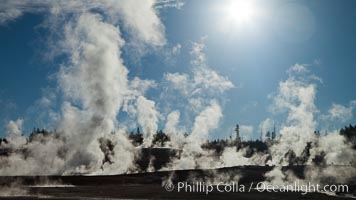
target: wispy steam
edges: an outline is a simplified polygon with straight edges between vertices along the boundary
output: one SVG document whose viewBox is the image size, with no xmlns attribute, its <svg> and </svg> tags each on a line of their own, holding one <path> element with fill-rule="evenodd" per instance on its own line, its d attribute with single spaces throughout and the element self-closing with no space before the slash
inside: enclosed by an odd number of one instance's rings
<svg viewBox="0 0 356 200">
<path fill-rule="evenodd" d="M 178 160 L 173 160 L 169 167 L 172 169 L 183 169 L 206 168 L 213 167 L 220 166 L 221 162 L 214 157 L 211 152 L 206 151 L 202 149 L 202 145 L 209 139 L 209 133 L 218 127 L 220 121 L 223 116 L 221 103 L 224 101 L 221 98 L 224 92 L 234 87 L 233 83 L 226 78 L 220 75 L 215 71 L 208 67 L 204 50 L 204 37 L 201 41 L 193 43 L 191 53 L 192 58 L 191 61 L 193 75 L 176 73 L 167 73 L 164 77 L 167 82 L 169 87 L 179 92 L 182 99 L 186 101 L 189 104 L 180 109 L 188 113 L 196 113 L 192 126 L 190 135 L 185 138 L 182 136 L 183 130 L 177 129 L 178 119 L 180 115 L 174 112 L 169 115 L 168 121 L 166 126 L 171 130 L 169 132 L 171 136 L 175 130 L 177 134 L 172 137 L 176 139 L 180 138 L 184 140 L 173 144 L 173 146 L 182 146 L 182 155 Z M 169 93 L 163 95 L 163 98 L 170 97 Z"/>
<path fill-rule="evenodd" d="M 287 112 L 287 117 L 286 124 L 281 128 L 280 133 L 281 137 L 279 143 L 271 147 L 273 158 L 273 164 L 279 164 L 286 163 L 284 159 L 284 154 L 291 150 L 298 156 L 300 156 L 308 142 L 313 141 L 315 136 L 314 132 L 316 129 L 316 122 L 314 116 L 317 111 L 315 104 L 316 85 L 305 78 L 308 71 L 305 65 L 296 64 L 289 69 L 289 77 L 287 80 L 280 82 L 278 92 L 274 100 L 274 105 L 270 108 L 275 112 Z"/>
<path fill-rule="evenodd" d="M 234 144 L 224 148 L 220 152 L 204 149 L 204 145 L 210 138 L 210 133 L 219 126 L 223 118 L 224 105 L 226 101 L 224 94 L 235 86 L 230 80 L 209 67 L 204 50 L 205 46 L 204 39 L 192 43 L 190 71 L 183 73 L 173 72 L 163 74 L 161 81 L 145 80 L 138 77 L 128 78 L 129 68 L 125 66 L 122 51 L 128 44 L 139 49 L 138 55 L 145 47 L 160 48 L 166 44 L 165 28 L 159 17 L 159 9 L 170 7 L 180 7 L 184 4 L 180 1 L 164 0 L 155 1 L 123 0 L 119 2 L 110 0 L 66 1 L 37 0 L 33 1 L 24 1 L 8 0 L 0 5 L 0 24 L 5 25 L 27 13 L 43 13 L 49 17 L 43 24 L 55 38 L 50 38 L 50 48 L 55 45 L 54 53 L 64 57 L 56 76 L 59 92 L 63 100 L 60 112 L 54 114 L 57 123 L 55 132 L 38 134 L 28 138 L 24 137 L 22 130 L 23 120 L 10 121 L 7 126 L 7 143 L 1 146 L 10 154 L 0 158 L 0 175 L 97 174 L 115 174 L 135 172 L 139 171 L 135 162 L 141 150 L 154 145 L 153 141 L 160 124 L 164 124 L 164 130 L 170 141 L 161 146 L 170 147 L 177 153 L 162 170 L 212 168 L 248 165 L 269 165 L 278 166 L 266 174 L 266 180 L 279 184 L 289 179 L 296 179 L 292 173 L 284 171 L 280 166 L 291 165 L 308 165 L 304 172 L 314 180 L 319 180 L 324 176 L 338 177 L 328 165 L 341 165 L 354 173 L 355 152 L 343 136 L 332 131 L 328 136 L 320 137 L 315 134 L 318 125 L 315 119 L 347 121 L 352 118 L 352 112 L 356 105 L 355 101 L 351 101 L 348 106 L 333 104 L 327 114 L 319 116 L 319 111 L 315 103 L 318 85 L 323 80 L 310 72 L 309 65 L 295 64 L 287 71 L 288 77 L 280 82 L 270 107 L 271 113 L 285 115 L 287 119 L 279 124 L 279 139 L 265 144 L 265 150 L 258 152 L 247 146 L 241 146 L 241 140 L 227 141 Z M 138 125 L 143 131 L 143 144 L 138 149 L 128 138 L 127 132 Z M 275 121 L 270 117 L 260 122 L 259 131 L 265 132 L 274 128 Z M 240 125 L 241 137 L 248 138 L 256 130 L 253 126 Z M 147 91 L 154 88 L 163 89 L 158 102 L 146 95 Z M 182 45 L 178 44 L 172 48 L 171 55 L 179 54 Z M 153 172 L 155 157 L 149 157 L 148 170 Z M 51 98 L 41 98 L 42 105 L 49 105 L 56 95 Z M 212 174 L 226 180 L 230 176 L 225 174 Z M 127 121 L 120 121 L 120 114 L 127 115 Z M 320 163 L 314 162 L 315 158 L 322 158 Z M 234 174 L 230 177 L 238 179 L 239 174 Z M 122 36 L 122 32 L 128 33 L 126 38 Z M 211 182 L 218 180 L 211 178 Z"/>
<path fill-rule="evenodd" d="M 323 120 L 332 121 L 339 121 L 343 123 L 344 123 L 352 119 L 353 115 L 353 110 L 354 110 L 356 106 L 356 102 L 354 99 L 352 102 L 351 100 L 348 106 L 346 106 L 339 104 L 333 103 L 327 114 L 322 115 L 321 117 Z"/>
<path fill-rule="evenodd" d="M 25 147 L 29 153 L 26 158 L 16 152 L 0 161 L 7 163 L 10 168 L 1 168 L 1 173 L 12 174 L 31 174 L 92 173 L 108 167 L 104 159 L 115 160 L 113 166 L 106 170 L 110 171 L 116 168 L 116 173 L 121 173 L 129 169 L 134 157 L 131 144 L 127 139 L 123 131 L 117 130 L 117 117 L 124 101 L 137 102 L 138 121 L 144 128 L 148 144 L 152 138 L 150 134 L 156 133 L 158 119 L 154 109 L 154 103 L 142 96 L 138 97 L 145 89 L 135 90 L 135 83 L 151 83 L 134 79 L 131 84 L 127 77 L 128 70 L 123 64 L 121 56 L 121 49 L 126 43 L 121 36 L 120 29 L 125 29 L 131 33 L 130 41 L 146 45 L 159 46 L 165 44 L 164 27 L 159 18 L 155 6 L 155 1 L 123 1 L 119 3 L 112 1 L 96 1 L 71 1 L 65 2 L 43 1 L 5 1 L 0 7 L 1 19 L 0 23 L 5 24 L 27 13 L 44 13 L 50 16 L 44 25 L 59 36 L 59 42 L 51 42 L 61 48 L 54 51 L 65 54 L 68 58 L 61 66 L 58 76 L 58 83 L 64 97 L 58 128 L 59 136 L 47 137 L 45 143 L 36 137 L 34 142 Z M 11 137 L 21 138 L 26 141 L 21 135 L 21 128 L 22 120 L 11 121 L 8 126 Z M 98 141 L 101 138 L 108 138 L 115 146 L 112 153 L 102 150 Z M 32 166 L 28 169 L 16 169 L 12 166 Z M 166 2 L 160 2 L 163 7 Z M 109 134 L 116 131 L 115 135 Z M 37 147 L 35 141 L 39 141 Z M 47 156 L 42 155 L 45 151 Z M 157 117 L 155 121 L 152 117 Z"/>
<path fill-rule="evenodd" d="M 177 110 L 175 110 L 168 114 L 166 121 L 167 121 L 165 125 L 164 132 L 167 133 L 170 138 L 172 147 L 175 148 L 182 148 L 185 140 L 183 131 L 178 127 L 180 116 L 180 112 Z"/>
<path fill-rule="evenodd" d="M 210 106 L 209 106 L 200 113 L 195 119 L 195 120 L 191 135 L 190 134 L 188 138 L 188 143 L 184 148 L 184 150 L 190 151 L 198 153 L 202 152 L 201 145 L 208 140 L 208 135 L 210 130 L 217 128 L 218 126 L 219 121 L 222 116 L 222 114 L 221 107 L 214 101 L 212 101 Z"/>
<path fill-rule="evenodd" d="M 155 102 L 147 99 L 145 97 L 141 96 L 140 96 L 137 101 L 138 120 L 139 124 L 143 127 L 144 138 L 143 145 L 146 147 L 150 147 L 152 142 L 153 136 L 156 132 L 158 128 L 158 117 L 159 113 L 156 111 L 155 106 Z"/>
</svg>

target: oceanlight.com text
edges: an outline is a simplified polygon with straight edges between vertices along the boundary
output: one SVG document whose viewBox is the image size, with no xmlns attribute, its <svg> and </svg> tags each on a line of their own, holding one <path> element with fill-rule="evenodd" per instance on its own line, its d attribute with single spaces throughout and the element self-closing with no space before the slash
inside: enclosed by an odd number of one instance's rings
<svg viewBox="0 0 356 200">
<path fill-rule="evenodd" d="M 250 183 L 249 185 L 240 184 L 237 182 L 231 182 L 227 183 L 221 182 L 214 184 L 202 182 L 195 182 L 191 183 L 185 182 L 179 182 L 176 184 L 170 183 L 166 183 L 163 187 L 169 192 L 176 191 L 178 192 L 193 193 L 203 193 L 208 194 L 214 192 L 222 193 L 237 192 L 251 192 L 255 191 L 260 192 L 295 192 L 300 193 L 304 195 L 308 193 L 319 193 L 323 192 L 342 193 L 348 193 L 349 189 L 348 185 L 326 184 L 324 185 L 315 183 L 305 182 L 301 183 L 297 181 L 290 184 L 275 184 L 267 182 Z"/>
</svg>

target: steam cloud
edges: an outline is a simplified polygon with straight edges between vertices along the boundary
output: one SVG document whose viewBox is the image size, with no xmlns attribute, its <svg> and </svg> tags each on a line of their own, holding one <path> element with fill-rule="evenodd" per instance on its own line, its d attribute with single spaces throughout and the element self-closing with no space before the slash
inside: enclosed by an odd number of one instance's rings
<svg viewBox="0 0 356 200">
<path fill-rule="evenodd" d="M 165 73 L 161 84 L 166 88 L 160 97 L 169 100 L 158 104 L 145 96 L 146 91 L 157 86 L 157 82 L 136 77 L 131 80 L 127 77 L 129 72 L 121 56 L 121 51 L 127 43 L 134 44 L 141 49 L 146 46 L 157 48 L 164 46 L 166 42 L 163 25 L 159 18 L 158 10 L 173 6 L 180 8 L 182 4 L 178 1 L 146 1 L 126 0 L 119 3 L 112 1 L 72 1 L 68 2 L 42 1 L 18 1 L 10 0 L 0 5 L 0 24 L 8 23 L 27 13 L 46 13 L 49 17 L 45 23 L 50 31 L 59 35 L 60 41 L 52 41 L 58 48 L 53 52 L 67 56 L 67 61 L 63 62 L 57 74 L 57 79 L 63 98 L 57 132 L 50 137 L 38 135 L 28 144 L 22 132 L 23 120 L 10 121 L 7 126 L 7 138 L 10 142 L 3 147 L 11 150 L 9 156 L 0 158 L 0 175 L 37 175 L 60 174 L 115 174 L 136 172 L 135 158 L 139 150 L 133 146 L 127 137 L 127 124 L 117 120 L 120 112 L 124 112 L 130 117 L 136 119 L 143 130 L 143 147 L 152 147 L 153 134 L 157 131 L 160 120 L 165 119 L 164 130 L 171 139 L 167 146 L 182 150 L 181 156 L 172 160 L 163 170 L 227 167 L 242 165 L 265 165 L 282 166 L 292 164 L 291 157 L 302 158 L 307 150 L 310 155 L 301 163 L 313 166 L 312 159 L 324 153 L 326 164 L 341 164 L 349 171 L 354 174 L 355 152 L 342 136 L 335 133 L 318 139 L 314 133 L 317 127 L 316 116 L 318 110 L 315 104 L 317 84 L 321 79 L 309 72 L 308 65 L 296 64 L 289 69 L 287 79 L 281 81 L 270 109 L 274 113 L 287 114 L 286 121 L 280 126 L 280 137 L 278 141 L 270 145 L 268 153 L 256 153 L 247 159 L 248 148 L 227 147 L 218 157 L 214 152 L 203 150 L 202 146 L 209 138 L 209 133 L 218 126 L 223 117 L 224 93 L 234 87 L 233 83 L 210 68 L 206 61 L 204 38 L 192 44 L 191 59 L 191 73 Z M 338 119 L 342 121 L 349 118 L 356 104 L 352 100 L 348 107 L 334 104 L 328 113 L 321 117 L 326 120 Z M 323 166 L 307 167 L 305 171 L 315 182 L 325 175 L 339 177 L 331 168 Z M 282 171 L 278 166 L 266 175 L 268 181 L 280 183 L 285 180 L 295 178 L 291 173 Z M 260 129 L 270 129 L 274 122 L 269 117 L 260 124 Z M 253 131 L 252 126 L 242 126 L 242 132 L 247 134 Z M 121 30 L 128 31 L 130 36 L 126 41 L 121 35 Z M 176 94 L 180 95 L 180 103 L 177 102 Z M 189 132 L 189 136 L 184 136 L 184 132 Z M 178 52 L 179 46 L 173 52 Z M 240 176 L 235 174 L 236 180 Z"/>
<path fill-rule="evenodd" d="M 117 129 L 117 117 L 122 105 L 130 100 L 137 101 L 138 120 L 145 130 L 145 141 L 149 144 L 152 138 L 151 134 L 157 130 L 157 113 L 154 107 L 154 103 L 142 96 L 136 98 L 139 94 L 145 92 L 132 90 L 133 85 L 147 83 L 139 79 L 134 79 L 132 85 L 127 77 L 128 69 L 124 66 L 121 56 L 121 48 L 126 44 L 120 33 L 120 26 L 125 28 L 132 34 L 131 41 L 142 45 L 161 46 L 165 44 L 164 27 L 158 17 L 154 1 L 139 2 L 130 0 L 117 3 L 113 1 L 78 1 L 64 2 L 42 1 L 7 1 L 0 7 L 1 23 L 8 23 L 26 13 L 33 13 L 44 12 L 50 16 L 46 24 L 52 32 L 58 31 L 61 39 L 57 44 L 60 49 L 54 51 L 68 56 L 68 61 L 62 65 L 58 73 L 58 83 L 65 100 L 62 105 L 60 121 L 58 125 L 58 135 L 54 137 L 48 137 L 46 143 L 37 138 L 35 143 L 25 147 L 29 151 L 28 159 L 16 152 L 7 158 L 2 158 L 1 162 L 9 167 L 1 168 L 1 174 L 48 174 L 83 173 L 96 173 L 105 167 L 107 163 L 101 163 L 105 156 L 98 142 L 99 138 L 107 138 L 115 144 L 115 154 L 110 154 L 110 159 L 115 159 L 115 167 L 111 166 L 109 170 L 116 169 L 116 173 L 122 173 L 128 171 L 134 157 L 131 145 L 123 131 Z M 22 119 L 8 123 L 8 138 L 13 138 L 9 144 L 22 148 L 26 141 L 21 132 Z M 32 166 L 27 169 L 19 169 L 13 166 Z M 148 122 L 147 117 L 156 117 L 156 121 L 151 118 Z M 103 12 L 93 12 L 94 8 Z M 164 6 L 164 2 L 160 2 L 160 6 Z M 120 20 L 123 24 L 118 26 Z M 109 134 L 116 131 L 115 135 Z M 61 26 L 65 28 L 61 32 Z"/>
</svg>

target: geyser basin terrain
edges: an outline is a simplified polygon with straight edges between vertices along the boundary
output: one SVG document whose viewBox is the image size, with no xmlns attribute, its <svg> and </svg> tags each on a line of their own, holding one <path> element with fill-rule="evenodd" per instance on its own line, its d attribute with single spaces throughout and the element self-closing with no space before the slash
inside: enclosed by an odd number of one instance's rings
<svg viewBox="0 0 356 200">
<path fill-rule="evenodd" d="M 356 2 L 351 0 L 298 1 L 264 0 L 188 0 L 0 0 L 0 196 L 7 198 L 134 198 L 243 198 L 247 199 L 324 198 L 354 197 L 356 169 L 356 89 L 355 80 L 356 20 Z M 313 192 L 309 187 L 304 197 L 295 187 L 290 191 L 278 192 L 284 185 L 293 184 L 319 186 L 327 190 Z M 226 183 L 224 189 L 228 190 L 231 182 L 250 192 L 219 193 L 221 182 Z M 263 185 L 269 185 L 272 192 L 258 193 Z M 181 194 L 180 189 L 189 191 Z"/>
</svg>

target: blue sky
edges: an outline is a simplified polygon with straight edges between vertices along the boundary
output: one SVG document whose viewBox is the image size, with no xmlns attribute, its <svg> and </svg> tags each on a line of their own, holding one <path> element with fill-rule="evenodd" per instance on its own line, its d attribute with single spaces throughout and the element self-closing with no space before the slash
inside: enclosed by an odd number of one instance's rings
<svg viewBox="0 0 356 200">
<path fill-rule="evenodd" d="M 339 1 L 332 0 L 300 1 L 254 1 L 252 6 L 253 14 L 244 22 L 227 21 L 228 10 L 232 7 L 231 1 L 193 0 L 186 1 L 180 9 L 170 8 L 160 10 L 160 18 L 165 28 L 166 45 L 158 49 L 145 49 L 143 53 L 138 54 L 128 41 L 123 50 L 122 58 L 129 71 L 129 78 L 138 77 L 157 81 L 158 87 L 149 90 L 146 96 L 156 102 L 158 110 L 164 115 L 166 107 L 160 98 L 164 73 L 192 73 L 191 54 L 194 43 L 203 43 L 207 66 L 233 83 L 235 87 L 228 90 L 220 97 L 215 97 L 221 99 L 223 117 L 219 123 L 219 127 L 212 132 L 211 138 L 224 138 L 230 135 L 236 123 L 244 125 L 248 134 L 245 138 L 259 138 L 260 123 L 267 118 L 273 119 L 278 126 L 284 123 L 286 115 L 271 112 L 270 108 L 281 81 L 288 79 L 287 70 L 297 63 L 307 66 L 309 72 L 323 80 L 314 82 L 317 86 L 315 105 L 318 111 L 314 115 L 320 129 L 338 129 L 350 123 L 355 124 L 355 105 L 351 102 L 356 99 L 356 87 L 354 82 L 356 75 L 356 11 L 356 2 L 351 0 Z M 41 26 L 47 15 L 40 13 L 25 13 L 23 16 L 0 25 L 0 136 L 4 136 L 7 122 L 19 118 L 24 119 L 24 132 L 28 133 L 34 127 L 49 127 L 45 118 L 41 117 L 40 112 L 48 112 L 38 108 L 37 103 L 47 91 L 56 91 L 57 85 L 54 75 L 58 70 L 64 59 L 60 57 L 49 59 L 47 54 L 50 48 L 47 43 L 49 31 Z M 59 92 L 52 108 L 59 113 L 61 96 Z M 192 116 L 182 121 L 181 127 L 189 124 L 194 118 Z M 130 31 L 122 29 L 123 37 L 129 38 Z M 159 129 L 164 127 L 164 119 L 159 124 Z M 119 118 L 125 118 L 125 114 L 120 114 Z M 172 54 L 174 48 L 180 50 Z M 236 13 L 241 8 L 236 7 Z"/>
</svg>

